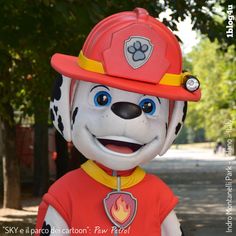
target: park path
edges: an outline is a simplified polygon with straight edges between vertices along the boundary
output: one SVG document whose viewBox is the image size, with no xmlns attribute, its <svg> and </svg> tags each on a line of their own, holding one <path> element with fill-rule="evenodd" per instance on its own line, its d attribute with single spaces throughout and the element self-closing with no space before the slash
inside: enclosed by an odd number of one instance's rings
<svg viewBox="0 0 236 236">
<path fill-rule="evenodd" d="M 155 158 L 152 162 L 143 166 L 148 172 L 156 174 L 164 180 L 172 189 L 179 198 L 179 203 L 176 209 L 177 214 L 185 231 L 185 236 L 216 236 L 233 235 L 230 233 L 226 233 L 226 216 L 225 212 L 226 208 L 227 191 L 225 187 L 226 167 L 231 166 L 235 174 L 236 164 L 235 157 L 226 157 L 222 155 L 214 155 L 211 149 L 197 149 L 171 149 L 162 157 Z M 37 212 L 37 207 L 40 201 L 40 198 L 33 198 L 25 195 L 23 203 L 24 207 L 22 211 L 18 211 L 6 209 L 0 209 L 0 236 L 14 234 L 6 234 L 6 226 L 14 226 L 26 229 L 28 228 L 33 229 Z M 234 218 L 236 217 L 235 208 L 232 213 Z M 235 179 L 232 184 L 236 184 Z M 31 235 L 29 234 L 20 234 L 23 235 Z M 232 203 L 235 207 L 235 202 Z"/>
<path fill-rule="evenodd" d="M 223 155 L 214 155 L 212 150 L 208 149 L 197 149 L 181 150 L 171 149 L 162 157 L 155 158 L 152 162 L 144 166 L 145 169 L 150 172 L 158 175 L 168 184 L 179 198 L 179 203 L 176 208 L 176 212 L 183 226 L 186 236 L 217 236 L 232 235 L 232 233 L 226 233 L 227 227 L 226 223 L 228 219 L 226 214 L 227 204 L 227 190 L 225 186 L 226 182 L 225 178 L 228 173 L 226 169 L 228 167 L 232 168 L 234 173 L 236 169 L 236 162 L 234 157 L 226 157 Z M 236 215 L 235 206 L 235 201 L 233 201 L 233 206 L 234 206 L 232 214 L 235 220 Z M 231 181 L 235 186 L 236 179 Z"/>
</svg>

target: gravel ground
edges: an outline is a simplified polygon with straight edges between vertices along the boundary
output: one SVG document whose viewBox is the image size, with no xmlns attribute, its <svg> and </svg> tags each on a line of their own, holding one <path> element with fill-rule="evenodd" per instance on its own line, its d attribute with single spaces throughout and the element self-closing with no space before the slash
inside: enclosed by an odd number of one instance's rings
<svg viewBox="0 0 236 236">
<path fill-rule="evenodd" d="M 226 213 L 227 205 L 227 190 L 225 186 L 226 182 L 225 178 L 228 173 L 226 169 L 228 167 L 232 168 L 232 172 L 235 172 L 236 168 L 236 162 L 234 157 L 227 157 L 220 155 L 213 155 L 211 150 L 202 149 L 192 150 L 175 150 L 171 149 L 165 156 L 166 157 L 157 158 L 150 163 L 144 166 L 146 170 L 161 177 L 172 189 L 179 198 L 179 203 L 176 208 L 176 212 L 184 230 L 186 236 L 217 236 L 232 235 L 232 233 L 226 233 L 227 229 L 227 217 Z M 236 214 L 235 208 L 233 208 L 232 217 L 235 218 Z M 235 185 L 236 179 L 232 179 L 232 184 Z M 233 201 L 231 205 L 235 206 L 235 201 Z"/>
<path fill-rule="evenodd" d="M 179 203 L 176 209 L 176 212 L 185 232 L 185 236 L 217 236 L 232 235 L 232 233 L 226 233 L 227 227 L 226 223 L 227 219 L 226 210 L 227 190 L 225 186 L 226 182 L 225 178 L 227 175 L 226 167 L 231 167 L 235 172 L 236 164 L 235 158 L 231 157 L 225 157 L 221 155 L 213 155 L 212 150 L 204 149 L 182 150 L 176 150 L 172 149 L 163 157 L 157 158 L 150 163 L 143 166 L 147 171 L 156 174 L 164 180 L 173 190 L 179 198 Z M 40 199 L 31 197 L 26 194 L 22 203 L 23 209 L 19 211 L 7 209 L 0 209 L 0 236 L 11 235 L 17 235 L 30 236 L 30 231 L 34 228 L 37 209 Z M 232 212 L 233 219 L 236 217 L 235 208 Z M 16 233 L 10 231 L 10 227 L 15 227 L 11 229 L 18 231 Z M 233 186 L 236 182 L 236 180 L 232 180 Z M 233 201 L 233 206 L 236 204 Z"/>
<path fill-rule="evenodd" d="M 35 198 L 27 196 L 27 197 L 23 196 L 24 200 L 22 202 L 22 210 L 4 209 L 0 209 L 0 236 L 12 235 L 16 236 L 20 235 L 25 236 L 29 236 L 34 234 L 30 231 L 33 230 L 35 226 L 38 207 L 39 204 L 41 200 L 40 198 Z"/>
</svg>

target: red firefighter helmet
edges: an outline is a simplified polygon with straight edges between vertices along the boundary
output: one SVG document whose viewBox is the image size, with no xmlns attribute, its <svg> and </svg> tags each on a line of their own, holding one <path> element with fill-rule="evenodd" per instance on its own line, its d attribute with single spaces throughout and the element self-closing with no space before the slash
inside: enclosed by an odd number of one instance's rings
<svg viewBox="0 0 236 236">
<path fill-rule="evenodd" d="M 143 94 L 147 94 L 175 100 L 198 101 L 201 95 L 199 87 L 199 81 L 193 76 L 182 72 L 182 56 L 178 41 L 171 31 L 167 27 L 157 20 L 149 15 L 145 9 L 137 8 L 133 12 L 130 11 L 118 13 L 104 19 L 95 26 L 88 36 L 78 57 L 61 54 L 54 54 L 51 60 L 52 67 L 61 74 L 74 79 L 103 84 L 120 89 Z"/>
</svg>

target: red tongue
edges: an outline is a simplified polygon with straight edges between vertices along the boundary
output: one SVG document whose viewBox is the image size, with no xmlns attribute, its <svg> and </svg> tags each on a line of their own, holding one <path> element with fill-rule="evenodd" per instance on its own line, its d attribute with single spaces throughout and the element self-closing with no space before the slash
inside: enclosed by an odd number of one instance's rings
<svg viewBox="0 0 236 236">
<path fill-rule="evenodd" d="M 105 147 L 115 152 L 127 154 L 133 153 L 133 150 L 131 148 L 124 146 L 120 146 L 112 144 L 108 144 L 106 145 L 105 146 Z"/>
</svg>

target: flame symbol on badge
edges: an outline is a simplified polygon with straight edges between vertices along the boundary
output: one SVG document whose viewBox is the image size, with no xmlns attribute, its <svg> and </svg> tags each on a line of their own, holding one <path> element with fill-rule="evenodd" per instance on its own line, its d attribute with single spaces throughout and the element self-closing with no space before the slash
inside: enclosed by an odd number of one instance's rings
<svg viewBox="0 0 236 236">
<path fill-rule="evenodd" d="M 135 217 L 137 210 L 137 200 L 130 192 L 120 191 L 114 191 L 107 194 L 103 201 L 106 214 L 111 222 L 116 226 L 119 228 L 124 229 L 128 227 L 133 221 Z"/>
<path fill-rule="evenodd" d="M 130 205 L 129 205 L 125 202 L 121 196 L 120 196 L 113 205 L 111 209 L 111 214 L 117 222 L 122 223 L 123 223 L 129 218 L 131 213 L 131 209 Z"/>
</svg>

